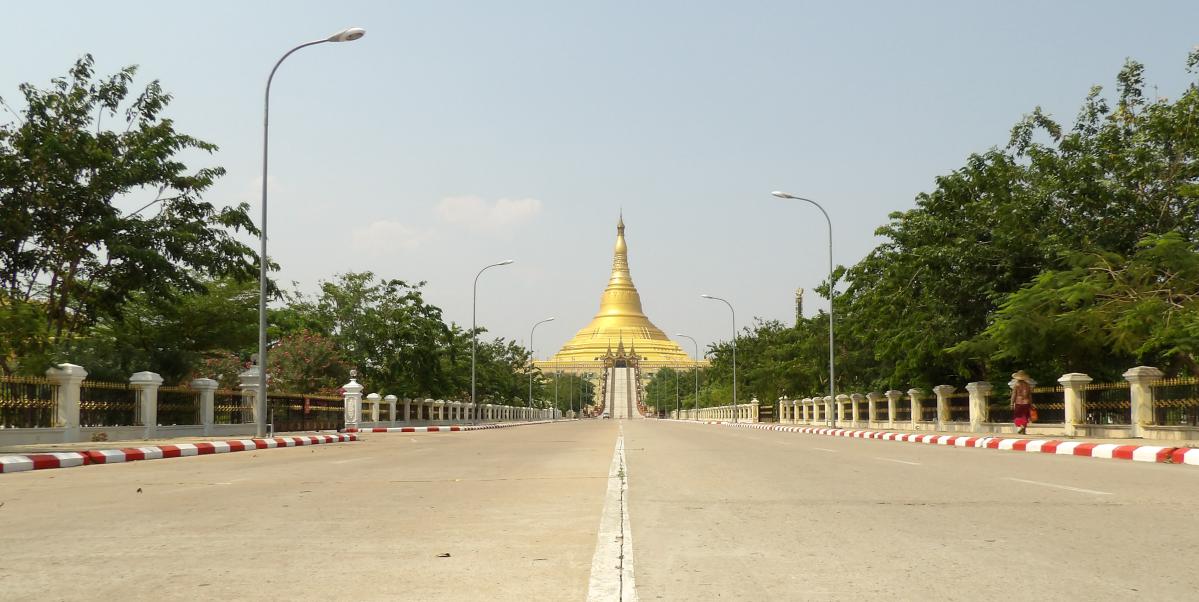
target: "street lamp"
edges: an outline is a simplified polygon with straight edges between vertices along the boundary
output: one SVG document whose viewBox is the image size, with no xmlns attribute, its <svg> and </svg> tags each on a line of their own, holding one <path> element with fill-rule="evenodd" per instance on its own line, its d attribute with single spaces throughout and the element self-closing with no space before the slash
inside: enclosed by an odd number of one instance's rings
<svg viewBox="0 0 1199 602">
<path fill-rule="evenodd" d="M 805 201 L 817 207 L 825 217 L 828 228 L 829 265 L 828 276 L 830 307 L 828 312 L 829 320 L 829 396 L 836 402 L 835 386 L 834 347 L 834 298 L 835 290 L 833 276 L 833 239 L 831 219 L 823 207 L 815 201 L 780 191 L 773 191 L 771 195 L 783 199 Z M 836 412 L 829 412 L 830 427 L 836 428 Z"/>
<path fill-rule="evenodd" d="M 555 320 L 554 316 L 535 323 L 530 330 L 530 355 L 529 386 L 528 407 L 532 409 L 533 387 L 533 367 L 532 362 L 535 355 L 533 341 L 535 330 L 539 325 Z"/>
<path fill-rule="evenodd" d="M 365 30 L 361 28 L 346 28 L 324 39 L 307 42 L 299 45 L 286 52 L 275 64 L 267 78 L 264 101 L 263 141 L 262 196 L 260 234 L 261 252 L 259 257 L 260 265 L 260 276 L 258 368 L 259 373 L 256 427 L 258 437 L 265 437 L 267 403 L 267 320 L 266 306 L 267 300 L 267 236 L 268 164 L 270 90 L 274 75 L 282 62 L 299 49 L 328 42 L 341 42 L 357 40 L 365 35 Z"/>
<path fill-rule="evenodd" d="M 698 411 L 699 407 L 699 382 L 698 361 L 699 357 L 697 341 L 691 336 L 681 333 L 676 333 L 675 336 L 686 338 L 692 341 L 695 351 L 694 357 L 695 359 L 694 369 L 695 375 L 695 397 L 694 404 L 695 414 L 697 421 L 699 415 Z"/>
<path fill-rule="evenodd" d="M 706 299 L 720 301 L 724 303 L 729 307 L 732 317 L 732 328 L 733 340 L 732 338 L 733 352 L 732 358 L 733 374 L 732 402 L 733 408 L 733 423 L 738 422 L 736 363 L 736 346 L 737 334 L 735 318 L 735 311 L 730 302 L 724 299 L 706 294 L 701 294 L 701 297 Z"/>
<path fill-rule="evenodd" d="M 471 374 L 471 406 L 470 410 L 473 414 L 475 422 L 479 422 L 479 417 L 478 404 L 476 398 L 476 370 L 477 328 L 476 324 L 477 304 L 477 286 L 479 278 L 486 270 L 494 267 L 505 266 L 514 263 L 514 260 L 509 259 L 493 264 L 487 265 L 478 272 L 474 281 L 472 297 L 472 327 L 471 331 L 472 335 Z"/>
</svg>

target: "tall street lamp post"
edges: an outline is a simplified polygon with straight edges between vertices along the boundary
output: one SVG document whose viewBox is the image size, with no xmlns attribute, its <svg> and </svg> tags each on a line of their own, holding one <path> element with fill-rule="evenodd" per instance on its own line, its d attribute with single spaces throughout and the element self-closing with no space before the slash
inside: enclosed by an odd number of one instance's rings
<svg viewBox="0 0 1199 602">
<path fill-rule="evenodd" d="M 699 382 L 698 361 L 699 357 L 697 341 L 691 336 L 681 333 L 676 333 L 676 336 L 689 339 L 693 344 L 695 350 L 694 359 L 695 363 L 693 367 L 695 375 L 695 393 L 694 406 L 696 419 L 698 419 L 699 399 Z"/>
<path fill-rule="evenodd" d="M 471 406 L 470 410 L 473 414 L 475 423 L 480 422 L 480 414 L 476 397 L 477 328 L 476 322 L 477 312 L 477 288 L 479 277 L 487 270 L 494 267 L 505 266 L 514 263 L 514 260 L 510 259 L 486 266 L 477 273 L 474 283 L 472 297 L 472 327 L 471 331 L 472 335 L 471 362 Z"/>
<path fill-rule="evenodd" d="M 274 65 L 267 79 L 264 100 L 263 138 L 262 191 L 260 237 L 261 250 L 259 259 L 260 265 L 259 299 L 258 392 L 256 419 L 257 437 L 264 437 L 266 433 L 267 391 L 267 268 L 268 264 L 267 247 L 268 169 L 270 88 L 275 74 L 282 62 L 295 52 L 306 47 L 329 42 L 342 42 L 358 40 L 366 34 L 363 28 L 347 28 L 324 39 L 307 42 L 294 47 L 283 55 Z"/>
<path fill-rule="evenodd" d="M 732 362 L 733 371 L 732 388 L 733 422 L 738 422 L 737 388 L 736 365 L 736 350 L 737 334 L 735 318 L 735 311 L 731 303 L 725 299 L 701 293 L 701 297 L 706 299 L 720 301 L 724 303 L 729 307 L 732 318 L 732 333 L 733 337 L 732 342 L 733 349 Z"/>
<path fill-rule="evenodd" d="M 554 320 L 554 317 L 550 317 L 535 323 L 530 330 L 530 363 L 528 383 L 528 406 L 531 410 L 532 406 L 533 392 L 533 358 L 535 357 L 534 353 L 534 343 L 533 345 L 535 329 L 540 325 Z"/>
<path fill-rule="evenodd" d="M 828 280 L 830 305 L 828 314 L 829 320 L 828 332 L 829 336 L 829 396 L 836 402 L 835 386 L 834 316 L 834 298 L 835 290 L 833 276 L 833 237 L 831 220 L 825 210 L 820 204 L 813 200 L 780 191 L 775 191 L 770 194 L 776 197 L 783 199 L 804 201 L 817 207 L 825 217 L 828 229 L 828 247 L 829 251 L 828 264 Z M 832 428 L 836 428 L 836 412 L 829 412 L 829 423 Z"/>
</svg>

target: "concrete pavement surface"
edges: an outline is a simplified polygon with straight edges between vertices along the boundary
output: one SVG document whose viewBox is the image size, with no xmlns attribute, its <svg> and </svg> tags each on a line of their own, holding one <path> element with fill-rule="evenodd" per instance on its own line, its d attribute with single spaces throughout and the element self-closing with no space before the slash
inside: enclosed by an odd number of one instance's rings
<svg viewBox="0 0 1199 602">
<path fill-rule="evenodd" d="M 820 436 L 654 421 L 593 420 L 466 433 L 450 437 L 390 433 L 369 435 L 357 443 L 0 475 L 0 600 L 158 600 L 289 597 L 361 600 L 586 600 L 618 430 L 623 427 L 628 507 L 637 595 L 641 600 L 1042 599 L 1192 599 L 1199 589 L 1198 542 L 1199 471 L 1179 467 Z"/>
</svg>

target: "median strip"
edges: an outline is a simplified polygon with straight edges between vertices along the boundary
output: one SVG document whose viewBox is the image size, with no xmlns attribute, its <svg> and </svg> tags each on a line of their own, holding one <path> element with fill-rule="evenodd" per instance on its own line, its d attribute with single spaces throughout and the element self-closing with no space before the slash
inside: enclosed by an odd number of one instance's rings
<svg viewBox="0 0 1199 602">
<path fill-rule="evenodd" d="M 360 440 L 356 434 L 333 434 L 327 435 L 280 437 L 261 439 L 247 439 L 114 449 L 0 456 L 0 473 L 7 473 L 79 466 L 93 464 L 108 464 L 157 459 L 183 457 L 277 448 L 306 446 Z"/>
<path fill-rule="evenodd" d="M 955 435 L 906 433 L 884 431 L 859 430 L 752 423 L 704 422 L 701 424 L 716 424 L 725 426 L 831 436 L 887 440 L 948 446 L 1017 451 L 1107 459 L 1120 459 L 1156 463 L 1199 465 L 1199 448 L 1144 445 L 1127 445 L 1074 441 L 1010 438 L 974 435 L 959 436 Z M 687 421 L 671 420 L 675 422 L 691 423 Z"/>
</svg>

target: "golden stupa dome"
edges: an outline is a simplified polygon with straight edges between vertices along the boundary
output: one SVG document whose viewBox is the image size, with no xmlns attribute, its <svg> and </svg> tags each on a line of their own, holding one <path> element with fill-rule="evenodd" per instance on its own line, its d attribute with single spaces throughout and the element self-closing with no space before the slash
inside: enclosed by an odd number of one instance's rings
<svg viewBox="0 0 1199 602">
<path fill-rule="evenodd" d="M 639 294 L 630 275 L 626 243 L 624 234 L 625 228 L 622 215 L 617 226 L 617 235 L 611 272 L 608 284 L 601 296 L 599 311 L 588 325 L 578 331 L 574 337 L 563 346 L 551 361 L 595 361 L 622 344 L 625 349 L 634 349 L 638 357 L 651 362 L 691 362 L 690 357 L 679 345 L 669 338 L 644 315 Z"/>
</svg>

